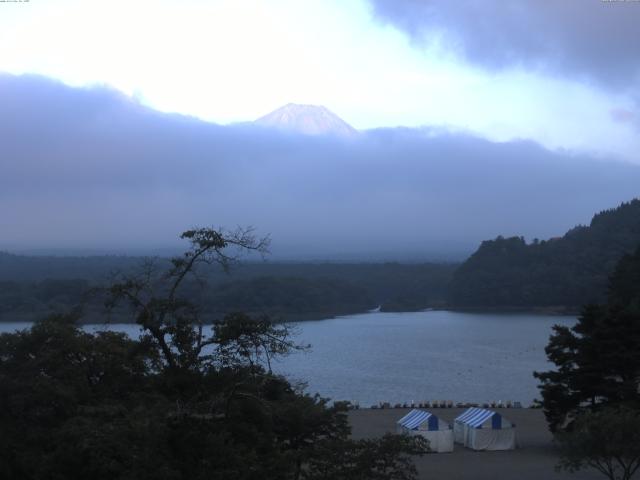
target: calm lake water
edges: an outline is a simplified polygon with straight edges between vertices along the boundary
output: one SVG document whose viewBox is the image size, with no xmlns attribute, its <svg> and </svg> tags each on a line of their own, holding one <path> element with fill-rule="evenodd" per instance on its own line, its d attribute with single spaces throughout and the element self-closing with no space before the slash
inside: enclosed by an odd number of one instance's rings
<svg viewBox="0 0 640 480">
<path fill-rule="evenodd" d="M 291 355 L 275 364 L 273 369 L 295 380 L 306 380 L 310 392 L 337 400 L 349 400 L 368 406 L 382 401 L 399 402 L 445 400 L 479 402 L 517 400 L 527 405 L 539 395 L 532 371 L 550 369 L 544 352 L 553 324 L 572 325 L 576 318 L 529 314 L 484 314 L 443 311 L 426 311 L 407 313 L 370 313 L 340 317 L 328 320 L 303 322 L 296 324 L 299 342 L 312 344 L 311 352 Z M 107 327 L 135 336 L 140 332 L 136 325 L 117 324 Z M 30 326 L 25 323 L 0 323 L 0 331 L 10 331 Z M 88 330 L 104 329 L 105 325 L 87 325 Z"/>
</svg>

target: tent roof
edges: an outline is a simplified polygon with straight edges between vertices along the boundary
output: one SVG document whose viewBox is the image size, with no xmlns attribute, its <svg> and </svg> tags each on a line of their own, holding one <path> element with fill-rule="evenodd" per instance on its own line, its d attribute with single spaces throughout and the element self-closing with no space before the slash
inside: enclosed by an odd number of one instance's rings
<svg viewBox="0 0 640 480">
<path fill-rule="evenodd" d="M 481 426 L 484 422 L 495 415 L 498 415 L 497 412 L 485 409 L 479 408 L 470 408 L 462 414 L 455 419 L 455 421 L 461 422 L 473 427 L 477 427 Z"/>
<path fill-rule="evenodd" d="M 454 421 L 465 423 L 467 419 L 473 416 L 477 413 L 482 411 L 485 409 L 474 407 L 468 409 L 460 415 L 456 417 Z"/>
<path fill-rule="evenodd" d="M 482 425 L 486 420 L 496 415 L 496 412 L 488 410 L 483 410 L 476 413 L 465 421 L 468 425 L 474 427 L 478 427 Z"/>
<path fill-rule="evenodd" d="M 433 414 L 429 412 L 421 410 L 413 409 L 406 415 L 396 422 L 406 428 L 410 429 L 414 429 L 429 419 Z"/>
</svg>

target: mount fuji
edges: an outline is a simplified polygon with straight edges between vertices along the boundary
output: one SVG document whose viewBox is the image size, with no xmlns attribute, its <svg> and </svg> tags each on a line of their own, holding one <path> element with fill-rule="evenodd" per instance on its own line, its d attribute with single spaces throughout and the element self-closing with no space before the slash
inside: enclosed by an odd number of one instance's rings
<svg viewBox="0 0 640 480">
<path fill-rule="evenodd" d="M 323 106 L 294 104 L 290 103 L 256 120 L 254 124 L 286 130 L 309 135 L 323 135 L 352 136 L 356 135 L 358 131 L 332 112 Z"/>
</svg>

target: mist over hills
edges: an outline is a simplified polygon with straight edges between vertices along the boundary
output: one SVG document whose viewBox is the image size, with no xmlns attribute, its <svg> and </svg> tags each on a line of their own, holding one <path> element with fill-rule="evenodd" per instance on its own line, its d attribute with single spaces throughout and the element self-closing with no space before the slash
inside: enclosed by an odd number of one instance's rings
<svg viewBox="0 0 640 480">
<path fill-rule="evenodd" d="M 462 259 L 483 240 L 501 234 L 545 238 L 589 220 L 593 212 L 614 206 L 639 194 L 640 166 L 565 152 L 551 152 L 527 140 L 495 144 L 468 134 L 433 128 L 416 129 L 400 128 L 369 130 L 347 139 L 336 135 L 307 135 L 249 124 L 221 126 L 182 116 L 158 113 L 106 88 L 75 89 L 41 77 L 0 75 L 0 250 L 21 251 L 32 249 L 81 249 L 109 250 L 179 248 L 177 234 L 194 225 L 232 226 L 253 225 L 259 233 L 271 233 L 274 259 L 355 259 L 359 260 Z"/>
</svg>

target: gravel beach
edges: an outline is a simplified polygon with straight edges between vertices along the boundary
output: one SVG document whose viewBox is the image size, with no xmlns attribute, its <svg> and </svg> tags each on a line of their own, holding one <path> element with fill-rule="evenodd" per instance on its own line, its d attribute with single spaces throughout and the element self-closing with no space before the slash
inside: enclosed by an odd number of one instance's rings
<svg viewBox="0 0 640 480">
<path fill-rule="evenodd" d="M 542 411 L 537 409 L 494 409 L 516 424 L 519 449 L 511 451 L 477 452 L 456 444 L 453 453 L 430 454 L 416 460 L 420 479 L 479 480 L 515 479 L 520 480 L 554 480 L 559 479 L 588 480 L 605 478 L 594 470 L 585 470 L 574 474 L 554 471 L 558 458 Z M 353 438 L 374 438 L 389 432 L 395 433 L 395 422 L 411 409 L 362 409 L 348 412 Z M 447 409 L 429 409 L 433 413 L 449 423 L 466 409 L 449 408 Z"/>
</svg>

